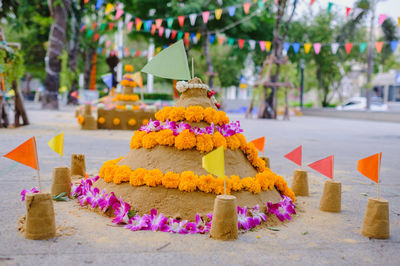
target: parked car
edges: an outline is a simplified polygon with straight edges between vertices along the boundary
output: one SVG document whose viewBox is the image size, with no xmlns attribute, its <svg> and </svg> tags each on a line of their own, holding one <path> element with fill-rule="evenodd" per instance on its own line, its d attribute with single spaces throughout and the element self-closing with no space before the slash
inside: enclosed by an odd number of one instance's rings
<svg viewBox="0 0 400 266">
<path fill-rule="evenodd" d="M 367 99 L 364 97 L 352 97 L 345 101 L 343 104 L 336 107 L 337 110 L 367 110 Z M 388 106 L 381 101 L 380 98 L 374 97 L 372 98 L 371 99 L 371 103 L 370 110 L 375 111 L 386 111 L 388 110 Z"/>
</svg>

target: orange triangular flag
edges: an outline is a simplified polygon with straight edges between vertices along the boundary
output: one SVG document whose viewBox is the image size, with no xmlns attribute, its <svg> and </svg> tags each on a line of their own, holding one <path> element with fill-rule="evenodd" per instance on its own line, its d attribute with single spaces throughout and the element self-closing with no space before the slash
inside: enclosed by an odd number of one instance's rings
<svg viewBox="0 0 400 266">
<path fill-rule="evenodd" d="M 300 166 L 302 165 L 302 145 L 301 145 L 289 153 L 283 156 L 286 158 Z"/>
<path fill-rule="evenodd" d="M 251 141 L 251 143 L 253 143 L 257 149 L 258 150 L 262 153 L 264 153 L 265 139 L 265 137 L 262 137 Z"/>
<path fill-rule="evenodd" d="M 330 156 L 325 158 L 310 164 L 308 166 L 318 172 L 328 177 L 329 178 L 333 179 L 333 166 L 334 156 L 332 155 Z"/>
<path fill-rule="evenodd" d="M 383 42 L 376 42 L 375 45 L 378 55 L 379 54 L 381 53 L 383 46 Z"/>
<path fill-rule="evenodd" d="M 5 155 L 3 156 L 5 157 L 13 160 L 25 165 L 33 168 L 37 170 L 38 169 L 37 160 L 37 153 L 35 137 L 33 137 L 28 140 L 16 148 Z"/>
<path fill-rule="evenodd" d="M 362 159 L 358 161 L 357 170 L 362 174 L 373 181 L 377 183 L 379 182 L 379 172 L 382 155 L 382 152 Z"/>
</svg>

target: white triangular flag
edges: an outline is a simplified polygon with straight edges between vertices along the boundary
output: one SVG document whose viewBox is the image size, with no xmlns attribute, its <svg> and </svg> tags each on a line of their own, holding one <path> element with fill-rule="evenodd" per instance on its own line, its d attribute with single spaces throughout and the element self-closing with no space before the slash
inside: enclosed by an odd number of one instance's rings
<svg viewBox="0 0 400 266">
<path fill-rule="evenodd" d="M 197 15 L 198 14 L 190 14 L 189 17 L 191 25 L 192 26 L 194 26 L 196 21 Z"/>
<path fill-rule="evenodd" d="M 167 28 L 165 30 L 165 37 L 168 38 L 169 38 L 171 33 L 171 29 Z"/>
<path fill-rule="evenodd" d="M 128 13 L 125 13 L 125 24 L 126 24 L 132 19 L 132 15 Z"/>
<path fill-rule="evenodd" d="M 249 40 L 249 45 L 252 50 L 254 50 L 255 49 L 256 41 L 254 40 Z"/>
<path fill-rule="evenodd" d="M 336 54 L 338 49 L 340 45 L 339 43 L 333 43 L 332 42 L 331 47 L 332 54 Z"/>
<path fill-rule="evenodd" d="M 195 44 L 199 43 L 198 42 L 197 36 L 195 36 L 192 38 L 192 42 Z"/>
</svg>

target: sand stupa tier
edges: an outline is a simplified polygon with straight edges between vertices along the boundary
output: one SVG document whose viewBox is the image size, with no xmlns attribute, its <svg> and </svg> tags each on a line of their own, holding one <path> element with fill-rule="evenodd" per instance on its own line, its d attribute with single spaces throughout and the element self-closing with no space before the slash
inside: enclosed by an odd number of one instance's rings
<svg viewBox="0 0 400 266">
<path fill-rule="evenodd" d="M 220 146 L 224 146 L 225 168 L 227 193 L 235 195 L 239 206 L 253 206 L 258 203 L 261 208 L 265 208 L 265 201 L 278 202 L 283 194 L 295 199 L 294 195 L 283 178 L 265 167 L 265 161 L 258 157 L 258 152 L 253 143 L 248 143 L 242 132 L 239 121 L 231 122 L 223 111 L 218 111 L 213 95 L 201 81 L 197 78 L 187 82 L 177 83 L 177 89 L 181 92 L 181 96 L 174 107 L 165 107 L 154 115 L 157 120 L 152 121 L 135 131 L 130 144 L 131 150 L 124 156 L 104 163 L 99 174 L 101 178 L 94 185 L 120 196 L 140 213 L 147 213 L 153 208 L 171 217 L 193 220 L 196 213 L 208 213 L 212 212 L 215 195 L 224 193 L 224 178 L 211 176 L 202 167 L 202 157 Z"/>
</svg>

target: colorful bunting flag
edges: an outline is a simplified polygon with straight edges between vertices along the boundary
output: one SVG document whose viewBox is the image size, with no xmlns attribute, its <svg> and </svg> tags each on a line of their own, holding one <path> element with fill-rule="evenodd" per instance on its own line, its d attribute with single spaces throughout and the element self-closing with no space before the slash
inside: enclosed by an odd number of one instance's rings
<svg viewBox="0 0 400 266">
<path fill-rule="evenodd" d="M 221 45 L 222 45 L 224 41 L 224 37 L 223 36 L 219 36 L 218 39 L 218 44 Z"/>
<path fill-rule="evenodd" d="M 283 45 L 283 49 L 285 52 L 286 53 L 287 53 L 291 45 L 290 43 L 286 42 L 284 42 Z"/>
<path fill-rule="evenodd" d="M 332 155 L 330 156 L 325 158 L 310 164 L 308 166 L 318 172 L 322 174 L 331 179 L 333 179 L 333 170 L 334 156 Z"/>
<path fill-rule="evenodd" d="M 315 0 L 310 0 L 310 6 L 312 6 L 314 4 Z"/>
<path fill-rule="evenodd" d="M 179 15 L 178 20 L 180 27 L 183 27 L 185 18 L 184 16 L 180 16 Z"/>
<path fill-rule="evenodd" d="M 164 27 L 159 27 L 158 31 L 159 29 L 159 37 L 162 37 L 164 33 Z"/>
<path fill-rule="evenodd" d="M 182 39 L 184 33 L 181 31 L 179 31 L 177 35 L 177 39 L 179 40 Z"/>
<path fill-rule="evenodd" d="M 297 54 L 299 52 L 300 48 L 300 43 L 294 42 L 293 44 L 292 42 L 292 47 L 294 52 Z"/>
<path fill-rule="evenodd" d="M 106 48 L 108 48 L 110 46 L 111 42 L 112 41 L 108 40 L 106 42 Z"/>
<path fill-rule="evenodd" d="M 332 43 L 331 46 L 331 50 L 332 54 L 336 54 L 338 50 L 338 49 L 340 46 L 340 44 L 338 43 Z"/>
<path fill-rule="evenodd" d="M 95 8 L 97 9 L 95 10 L 99 10 L 103 4 L 104 2 L 104 0 L 97 0 Z"/>
<path fill-rule="evenodd" d="M 346 17 L 348 17 L 351 11 L 351 8 L 350 7 L 346 7 Z"/>
<path fill-rule="evenodd" d="M 165 30 L 165 37 L 168 38 L 169 38 L 171 33 L 171 29 L 167 28 Z"/>
<path fill-rule="evenodd" d="M 248 43 L 249 41 L 249 45 L 252 50 L 256 49 L 255 48 L 256 42 L 255 40 L 249 40 Z"/>
<path fill-rule="evenodd" d="M 208 172 L 218 177 L 222 177 L 225 178 L 224 159 L 224 150 L 223 146 L 220 146 L 220 147 L 202 157 L 202 167 Z"/>
<path fill-rule="evenodd" d="M 155 20 L 155 24 L 157 29 L 161 27 L 163 21 L 164 20 L 160 18 Z"/>
<path fill-rule="evenodd" d="M 378 54 L 380 54 L 382 50 L 383 46 L 383 42 L 377 42 L 375 43 L 375 47 L 376 49 Z"/>
<path fill-rule="evenodd" d="M 154 35 L 156 30 L 156 26 L 157 25 L 153 24 L 151 26 L 151 34 Z"/>
<path fill-rule="evenodd" d="M 370 156 L 362 159 L 358 161 L 357 168 L 358 171 L 365 176 L 373 181 L 377 183 L 379 183 L 379 176 L 381 161 L 382 156 L 382 152 Z"/>
<path fill-rule="evenodd" d="M 263 51 L 265 50 L 265 41 L 259 41 L 259 45 L 262 52 Z"/>
<path fill-rule="evenodd" d="M 216 20 L 220 20 L 221 19 L 222 11 L 224 10 L 220 9 L 216 9 L 215 12 L 215 16 Z"/>
<path fill-rule="evenodd" d="M 242 49 L 244 45 L 245 41 L 244 39 L 238 39 L 238 44 L 240 49 Z"/>
<path fill-rule="evenodd" d="M 363 53 L 367 47 L 367 43 L 363 42 L 364 43 L 360 43 L 359 46 L 360 53 Z"/>
<path fill-rule="evenodd" d="M 86 32 L 86 37 L 90 37 L 93 33 L 93 31 L 94 30 L 90 29 Z"/>
<path fill-rule="evenodd" d="M 124 11 L 118 7 L 116 7 L 116 11 L 115 20 L 117 20 L 123 15 Z"/>
<path fill-rule="evenodd" d="M 110 90 L 113 86 L 113 77 L 112 73 L 107 73 L 109 74 L 102 75 L 101 77 L 103 81 Z"/>
<path fill-rule="evenodd" d="M 257 149 L 258 150 L 262 153 L 264 153 L 265 141 L 265 135 L 264 137 L 258 138 L 251 141 L 250 142 L 254 144 L 254 145 Z"/>
<path fill-rule="evenodd" d="M 251 3 L 249 2 L 247 2 L 243 4 L 243 9 L 245 14 L 248 14 L 250 9 Z"/>
<path fill-rule="evenodd" d="M 302 145 L 300 145 L 300 146 L 296 148 L 292 151 L 285 155 L 284 156 L 284 157 L 293 162 L 301 167 L 302 165 Z"/>
<path fill-rule="evenodd" d="M 386 14 L 380 14 L 379 16 L 379 20 L 378 23 L 380 27 L 384 22 L 386 20 L 387 16 Z"/>
<path fill-rule="evenodd" d="M 172 30 L 171 39 L 175 39 L 176 35 L 177 35 L 177 31 L 176 30 Z"/>
<path fill-rule="evenodd" d="M 103 23 L 100 25 L 100 31 L 103 31 L 105 29 L 106 25 L 107 24 Z"/>
<path fill-rule="evenodd" d="M 109 24 L 109 30 L 112 30 L 114 26 L 114 24 L 115 23 L 111 22 Z"/>
<path fill-rule="evenodd" d="M 316 54 L 318 55 L 320 52 L 321 47 L 321 43 L 314 43 L 313 46 L 315 53 Z"/>
<path fill-rule="evenodd" d="M 127 24 L 127 30 L 129 33 L 132 29 L 133 25 L 133 21 L 129 21 Z"/>
<path fill-rule="evenodd" d="M 400 27 L 400 17 L 398 17 L 398 27 Z"/>
<path fill-rule="evenodd" d="M 210 12 L 208 11 L 204 11 L 203 13 L 202 11 L 202 16 L 204 24 L 207 24 L 209 18 Z"/>
<path fill-rule="evenodd" d="M 99 38 L 100 36 L 97 32 L 94 36 L 94 42 L 96 42 Z"/>
<path fill-rule="evenodd" d="M 259 10 L 263 10 L 264 8 L 264 0 L 258 0 L 257 3 L 258 8 Z M 293 1 L 296 2 L 296 1 L 297 0 Z"/>
<path fill-rule="evenodd" d="M 234 43 L 234 39 L 232 38 L 228 38 L 228 44 L 232 46 Z"/>
<path fill-rule="evenodd" d="M 328 4 L 327 12 L 330 13 L 331 9 L 333 5 L 332 1 L 331 3 L 330 1 Z"/>
<path fill-rule="evenodd" d="M 194 14 L 190 14 L 189 17 L 190 22 L 191 26 L 194 26 L 196 21 L 197 15 L 198 14 L 192 13 Z"/>
<path fill-rule="evenodd" d="M 58 135 L 54 137 L 47 143 L 50 148 L 55 152 L 58 153 L 62 158 L 63 156 L 63 148 L 64 134 L 63 132 Z"/>
<path fill-rule="evenodd" d="M 5 155 L 3 156 L 5 157 L 30 167 L 34 169 L 38 170 L 37 148 L 36 143 L 35 137 L 33 137 L 28 140 L 11 151 Z"/>
<path fill-rule="evenodd" d="M 394 52 L 396 50 L 398 43 L 398 41 L 392 41 L 390 42 L 391 50 Z"/>
<path fill-rule="evenodd" d="M 215 35 L 214 34 L 210 34 L 209 37 L 209 41 L 212 45 L 214 43 L 215 39 Z"/>
<path fill-rule="evenodd" d="M 105 8 L 105 13 L 106 15 L 110 13 L 114 8 L 113 4 L 109 3 L 108 2 Z"/>
<path fill-rule="evenodd" d="M 171 28 L 173 24 L 174 18 L 170 17 L 171 18 L 167 18 L 167 24 L 168 28 Z"/>
<path fill-rule="evenodd" d="M 304 46 L 304 50 L 306 54 L 308 54 L 311 48 L 312 44 L 310 43 L 305 43 Z"/>
<path fill-rule="evenodd" d="M 352 43 L 346 43 L 345 46 L 346 53 L 349 54 L 351 52 L 353 45 Z"/>
<path fill-rule="evenodd" d="M 231 6 L 229 7 L 228 8 L 228 13 L 230 17 L 231 15 L 231 17 L 235 15 L 236 10 L 236 6 Z M 399 19 L 399 26 L 400 24 L 400 17 Z"/>
<path fill-rule="evenodd" d="M 131 21 L 132 17 L 133 16 L 129 13 L 125 13 L 125 24 L 129 23 Z"/>
<path fill-rule="evenodd" d="M 151 30 L 152 20 L 146 20 L 144 23 L 144 30 L 146 31 L 150 31 Z"/>
</svg>

